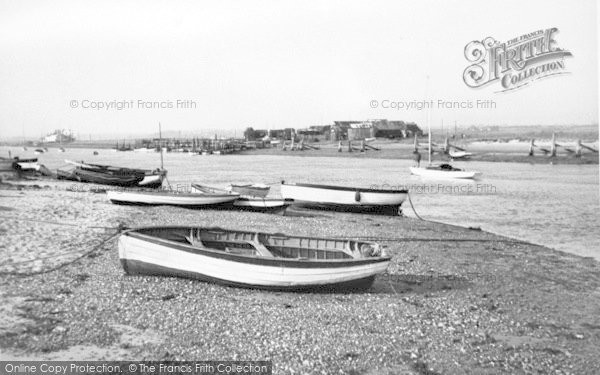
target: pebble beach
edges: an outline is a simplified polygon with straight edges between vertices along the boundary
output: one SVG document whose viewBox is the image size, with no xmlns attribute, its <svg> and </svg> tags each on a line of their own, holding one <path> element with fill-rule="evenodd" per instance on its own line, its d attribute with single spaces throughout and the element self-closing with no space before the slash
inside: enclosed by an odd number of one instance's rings
<svg viewBox="0 0 600 375">
<path fill-rule="evenodd" d="M 101 190 L 95 190 L 86 185 L 44 179 L 20 180 L 5 179 L 0 186 L 0 251 L 2 255 L 0 270 L 2 321 L 0 325 L 0 355 L 3 360 L 23 359 L 84 360 L 271 360 L 276 374 L 413 374 L 512 373 L 594 374 L 600 372 L 597 350 L 600 344 L 600 264 L 592 258 L 574 255 L 478 230 L 407 218 L 301 210 L 293 210 L 286 216 L 220 210 L 189 210 L 171 207 L 137 207 L 112 205 Z M 136 226 L 165 224 L 190 224 L 302 235 L 378 239 L 394 257 L 387 273 L 379 276 L 367 293 L 286 293 L 234 288 L 184 279 L 125 275 L 119 263 L 115 238 L 119 225 Z"/>
</svg>

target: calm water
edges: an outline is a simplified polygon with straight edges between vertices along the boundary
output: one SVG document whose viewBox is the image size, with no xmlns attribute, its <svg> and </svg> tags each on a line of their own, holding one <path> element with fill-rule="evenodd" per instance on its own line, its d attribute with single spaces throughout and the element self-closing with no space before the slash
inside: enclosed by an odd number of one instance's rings
<svg viewBox="0 0 600 375">
<path fill-rule="evenodd" d="M 396 187 L 409 186 L 416 210 L 423 218 L 467 226 L 479 226 L 484 230 L 544 245 L 568 252 L 600 259 L 600 223 L 599 170 L 597 165 L 533 165 L 518 163 L 498 163 L 472 162 L 455 164 L 483 172 L 483 177 L 477 181 L 437 181 L 423 180 L 409 174 L 410 160 L 280 156 L 192 156 L 188 154 L 169 153 L 164 155 L 165 168 L 169 170 L 169 180 L 172 185 L 188 185 L 192 181 L 221 186 L 234 182 L 260 182 L 272 184 L 284 180 L 291 182 L 306 182 L 371 187 Z M 133 167 L 155 168 L 160 165 L 159 153 L 119 152 L 101 149 L 99 156 L 92 156 L 92 150 L 74 149 L 61 153 L 51 148 L 48 153 L 37 155 L 40 162 L 50 168 L 62 167 L 65 158 Z M 0 155 L 6 156 L 8 149 L 22 157 L 34 156 L 31 147 L 28 152 L 17 148 L 0 147 Z M 414 216 L 407 203 L 403 211 L 409 216 Z M 279 186 L 272 187 L 272 194 L 279 194 Z"/>
</svg>

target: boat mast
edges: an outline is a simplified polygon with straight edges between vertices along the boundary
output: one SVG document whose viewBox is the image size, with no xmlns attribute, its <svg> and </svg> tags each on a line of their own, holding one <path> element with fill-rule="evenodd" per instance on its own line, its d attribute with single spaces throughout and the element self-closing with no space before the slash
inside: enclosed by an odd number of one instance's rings
<svg viewBox="0 0 600 375">
<path fill-rule="evenodd" d="M 159 145 L 160 149 L 161 165 L 161 170 L 164 169 L 163 162 L 163 155 L 162 138 L 161 125 L 159 121 Z"/>
<path fill-rule="evenodd" d="M 428 164 L 431 165 L 431 159 L 432 143 L 431 130 L 430 123 L 428 120 Z"/>
<path fill-rule="evenodd" d="M 426 118 L 428 129 L 428 166 L 432 165 L 431 164 L 431 160 L 432 146 L 431 137 L 430 116 L 430 112 L 429 108 L 427 109 Z M 428 101 L 429 87 L 429 75 L 427 75 L 426 94 L 427 98 L 426 98 Z"/>
</svg>

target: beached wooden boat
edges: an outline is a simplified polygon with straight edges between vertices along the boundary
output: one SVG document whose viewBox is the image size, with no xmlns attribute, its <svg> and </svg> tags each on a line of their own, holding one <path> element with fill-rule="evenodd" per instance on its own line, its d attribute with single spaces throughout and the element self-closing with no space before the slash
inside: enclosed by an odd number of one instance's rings
<svg viewBox="0 0 600 375">
<path fill-rule="evenodd" d="M 378 243 L 338 239 L 292 236 L 215 228 L 203 228 L 188 226 L 170 227 L 148 227 L 125 231 L 118 239 L 119 257 L 125 272 L 130 275 L 143 275 L 183 277 L 235 286 L 266 289 L 293 290 L 366 289 L 371 286 L 377 274 L 385 272 L 391 260 Z"/>
<path fill-rule="evenodd" d="M 262 184 L 230 184 L 231 191 L 239 193 L 240 195 L 258 197 L 266 197 L 270 190 L 270 186 Z"/>
<path fill-rule="evenodd" d="M 89 183 L 127 187 L 132 187 L 137 186 L 143 180 L 143 176 L 135 175 L 121 175 L 77 168 L 73 170 L 73 176 L 79 181 Z"/>
<path fill-rule="evenodd" d="M 167 205 L 184 207 L 189 208 L 207 208 L 221 206 L 231 206 L 233 202 L 238 198 L 238 195 L 226 194 L 205 194 L 171 191 L 107 191 L 107 197 L 113 203 L 118 204 L 141 205 Z"/>
<path fill-rule="evenodd" d="M 312 208 L 327 209 L 342 211 L 373 213 L 391 215 L 398 215 L 400 212 L 400 207 L 408 195 L 408 190 L 394 190 L 336 186 L 299 183 L 288 183 L 282 182 L 281 189 L 282 198 L 293 199 L 295 205 L 303 206 Z"/>
<path fill-rule="evenodd" d="M 120 176 L 127 175 L 137 176 L 142 178 L 138 185 L 147 188 L 160 188 L 167 174 L 167 171 L 163 169 L 150 170 L 131 168 L 89 163 L 81 162 L 76 162 L 69 160 L 65 160 L 66 163 L 73 165 L 80 169 Z"/>
<path fill-rule="evenodd" d="M 241 210 L 262 212 L 279 213 L 284 213 L 289 206 L 293 204 L 293 200 L 280 198 L 267 198 L 252 196 L 241 196 L 240 193 L 231 191 L 226 189 L 222 189 L 196 183 L 192 183 L 192 187 L 201 194 L 229 194 L 236 197 L 236 199 L 233 203 L 233 207 Z"/>
<path fill-rule="evenodd" d="M 411 167 L 410 170 L 412 174 L 420 176 L 425 178 L 436 179 L 473 179 L 481 176 L 481 173 L 477 171 L 469 171 L 454 167 L 448 164 L 442 164 L 438 165 L 431 165 L 424 167 Z"/>
</svg>

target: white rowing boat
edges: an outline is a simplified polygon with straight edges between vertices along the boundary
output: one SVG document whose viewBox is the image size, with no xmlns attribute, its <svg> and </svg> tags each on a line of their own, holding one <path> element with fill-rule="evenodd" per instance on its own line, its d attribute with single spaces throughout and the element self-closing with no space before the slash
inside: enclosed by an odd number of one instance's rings
<svg viewBox="0 0 600 375">
<path fill-rule="evenodd" d="M 295 204 L 308 207 L 330 209 L 345 211 L 349 211 L 366 212 L 395 215 L 399 214 L 401 205 L 407 197 L 408 190 L 394 190 L 337 186 L 297 183 L 294 184 L 282 182 L 281 189 L 282 198 L 293 199 Z"/>
<path fill-rule="evenodd" d="M 377 243 L 338 239 L 302 237 L 215 228 L 202 228 L 187 226 L 172 227 L 149 227 L 125 231 L 118 239 L 119 258 L 126 273 L 132 275 L 149 275 L 191 278 L 228 285 L 263 289 L 296 290 L 364 289 L 371 287 L 376 274 L 385 272 L 391 260 Z"/>
<path fill-rule="evenodd" d="M 170 191 L 120 191 L 107 191 L 107 197 L 112 203 L 119 204 L 142 205 L 166 205 L 179 206 L 193 208 L 210 207 L 215 206 L 232 204 L 236 200 L 238 196 L 229 194 L 203 194 L 182 192 Z"/>
</svg>

